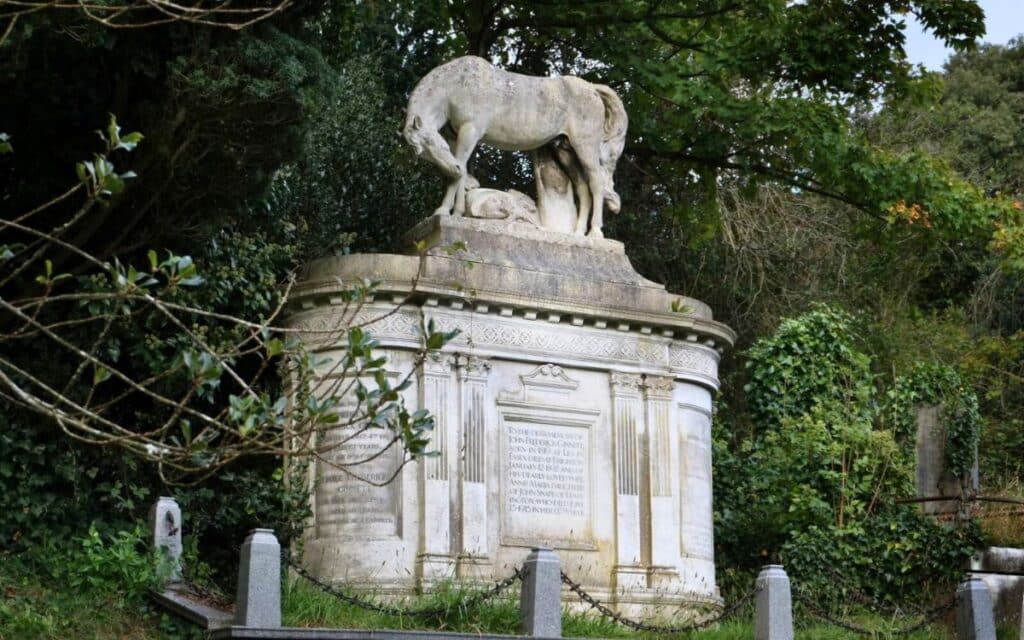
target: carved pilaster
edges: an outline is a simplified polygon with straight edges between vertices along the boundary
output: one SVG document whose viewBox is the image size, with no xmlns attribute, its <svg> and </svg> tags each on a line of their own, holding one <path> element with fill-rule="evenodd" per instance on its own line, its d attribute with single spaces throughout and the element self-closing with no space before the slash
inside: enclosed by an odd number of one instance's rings
<svg viewBox="0 0 1024 640">
<path fill-rule="evenodd" d="M 473 356 L 460 356 L 458 361 L 460 434 L 460 450 L 461 456 L 459 492 L 459 503 L 460 511 L 456 519 L 460 524 L 458 534 L 460 558 L 460 574 L 479 572 L 479 566 L 487 554 L 487 534 L 488 530 L 486 473 L 487 469 L 487 445 L 491 438 L 491 403 L 487 401 L 487 381 L 492 366 L 489 361 Z"/>
<path fill-rule="evenodd" d="M 423 459 L 420 483 L 420 499 L 421 549 L 419 557 L 419 578 L 427 582 L 452 577 L 454 568 L 452 541 L 451 486 L 450 479 L 453 474 L 453 445 L 456 441 L 455 427 L 452 420 L 457 404 L 454 371 L 456 361 L 453 355 L 432 353 L 424 361 L 420 371 L 419 406 L 429 411 L 435 420 L 430 449 L 437 454 Z"/>
<path fill-rule="evenodd" d="M 644 402 L 646 415 L 648 491 L 645 496 L 650 525 L 647 535 L 650 547 L 650 566 L 648 572 L 648 586 L 657 587 L 670 582 L 678 576 L 675 568 L 679 559 L 678 545 L 676 540 L 677 520 L 672 487 L 673 442 L 671 426 L 672 409 L 672 399 L 675 383 L 672 377 L 646 375 L 644 382 Z"/>
<path fill-rule="evenodd" d="M 613 444 L 615 455 L 617 547 L 615 574 L 617 588 L 626 590 L 644 586 L 644 577 L 641 522 L 641 485 L 643 475 L 641 450 L 644 416 L 642 402 L 642 377 L 638 374 L 611 372 L 609 380 L 612 402 Z"/>
</svg>

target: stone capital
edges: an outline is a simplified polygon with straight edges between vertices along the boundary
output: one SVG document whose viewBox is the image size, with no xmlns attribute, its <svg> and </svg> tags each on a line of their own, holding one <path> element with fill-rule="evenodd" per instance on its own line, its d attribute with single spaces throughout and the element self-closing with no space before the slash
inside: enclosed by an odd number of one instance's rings
<svg viewBox="0 0 1024 640">
<path fill-rule="evenodd" d="M 674 389 L 674 379 L 666 376 L 660 376 L 646 375 L 644 381 L 644 386 L 647 396 L 652 399 L 662 399 L 666 400 L 671 399 Z"/>
<path fill-rule="evenodd" d="M 639 374 L 612 371 L 609 375 L 610 384 L 613 394 L 638 394 L 643 384 L 643 377 Z"/>
</svg>

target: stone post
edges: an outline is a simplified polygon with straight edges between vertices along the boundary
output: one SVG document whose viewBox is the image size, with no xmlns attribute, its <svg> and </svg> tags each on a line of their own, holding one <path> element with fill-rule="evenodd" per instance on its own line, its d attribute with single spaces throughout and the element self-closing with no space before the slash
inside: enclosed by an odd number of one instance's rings
<svg viewBox="0 0 1024 640">
<path fill-rule="evenodd" d="M 792 603 L 790 581 L 782 565 L 765 565 L 756 580 L 755 617 L 754 640 L 793 640 Z"/>
<path fill-rule="evenodd" d="M 957 590 L 956 622 L 957 630 L 957 636 L 959 640 L 996 640 L 995 624 L 992 603 L 988 588 L 983 581 L 975 577 L 971 577 L 960 585 Z"/>
<path fill-rule="evenodd" d="M 281 624 L 281 551 L 279 543 L 271 529 L 253 529 L 242 544 L 235 609 L 234 625 L 243 627 L 264 628 L 279 628 Z"/>
<path fill-rule="evenodd" d="M 174 497 L 160 497 L 150 510 L 149 521 L 153 547 L 158 550 L 162 550 L 165 555 L 158 568 L 161 572 L 166 571 L 169 582 L 174 583 L 181 582 L 182 578 L 181 556 L 183 548 L 182 543 L 182 519 L 181 510 Z"/>
<path fill-rule="evenodd" d="M 550 548 L 533 548 L 523 567 L 523 582 L 521 592 L 520 623 L 521 631 L 524 635 L 551 638 L 561 637 L 562 628 L 561 591 L 561 575 L 558 557 Z"/>
</svg>

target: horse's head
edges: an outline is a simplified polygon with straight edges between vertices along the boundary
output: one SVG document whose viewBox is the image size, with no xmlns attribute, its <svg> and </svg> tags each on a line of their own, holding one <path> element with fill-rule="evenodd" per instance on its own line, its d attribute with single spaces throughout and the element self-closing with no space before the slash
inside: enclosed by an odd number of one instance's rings
<svg viewBox="0 0 1024 640">
<path fill-rule="evenodd" d="M 462 171 L 458 163 L 452 154 L 448 144 L 435 127 L 428 126 L 419 115 L 410 114 L 403 129 L 403 136 L 418 156 L 424 156 L 450 177 L 458 178 L 462 175 Z"/>
<path fill-rule="evenodd" d="M 422 119 L 417 115 L 410 115 L 406 120 L 403 130 L 403 136 L 407 142 L 413 148 L 415 155 L 420 156 L 423 152 L 423 126 Z"/>
</svg>

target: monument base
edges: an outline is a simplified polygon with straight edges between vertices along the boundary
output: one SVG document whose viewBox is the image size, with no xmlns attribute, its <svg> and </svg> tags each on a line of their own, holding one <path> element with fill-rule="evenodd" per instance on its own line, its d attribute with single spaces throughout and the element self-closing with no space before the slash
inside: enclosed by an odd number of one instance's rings
<svg viewBox="0 0 1024 640">
<path fill-rule="evenodd" d="M 376 339 L 396 379 L 412 374 L 414 382 L 404 394 L 408 406 L 430 410 L 435 419 L 431 456 L 404 467 L 394 482 L 378 488 L 324 464 L 312 470 L 313 520 L 307 534 L 305 562 L 321 578 L 386 595 L 404 595 L 449 579 L 492 584 L 521 564 L 532 546 L 553 547 L 565 572 L 589 592 L 630 615 L 674 615 L 718 602 L 714 571 L 710 423 L 720 353 L 736 337 L 701 302 L 673 294 L 635 273 L 618 241 L 592 239 L 496 221 L 433 216 L 408 234 L 409 245 L 420 243 L 426 255 L 356 255 L 328 258 L 312 263 L 293 293 L 294 309 L 289 321 L 308 346 L 329 361 L 344 353 L 337 329 L 359 324 Z M 346 466 L 388 443 L 390 431 L 347 428 L 331 435 L 341 443 L 332 462 Z M 351 469 L 364 478 L 387 478 L 402 464 L 399 450 L 391 450 Z M 456 339 L 418 364 L 424 324 L 431 321 L 442 331 L 459 331 Z M 343 295 L 345 287 L 368 278 L 378 282 L 375 297 L 354 310 Z"/>
</svg>

